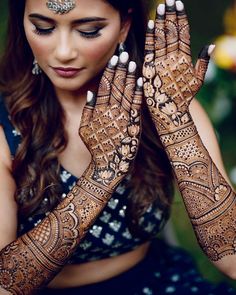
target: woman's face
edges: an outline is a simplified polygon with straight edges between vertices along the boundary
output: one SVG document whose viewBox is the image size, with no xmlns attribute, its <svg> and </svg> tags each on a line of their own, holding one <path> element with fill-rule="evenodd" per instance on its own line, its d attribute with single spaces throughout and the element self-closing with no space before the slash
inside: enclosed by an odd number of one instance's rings
<svg viewBox="0 0 236 295">
<path fill-rule="evenodd" d="M 47 0 L 26 0 L 24 19 L 24 25 L 26 36 L 33 53 L 41 68 L 51 81 L 56 89 L 61 89 L 71 91 L 75 91 L 85 87 L 92 90 L 94 89 L 96 80 L 105 67 L 108 61 L 114 53 L 118 43 L 125 41 L 129 28 L 129 20 L 125 24 L 121 24 L 119 12 L 114 9 L 109 3 L 103 0 L 77 0 L 75 8 L 68 13 L 63 15 L 56 14 L 47 8 L 46 4 Z"/>
</svg>

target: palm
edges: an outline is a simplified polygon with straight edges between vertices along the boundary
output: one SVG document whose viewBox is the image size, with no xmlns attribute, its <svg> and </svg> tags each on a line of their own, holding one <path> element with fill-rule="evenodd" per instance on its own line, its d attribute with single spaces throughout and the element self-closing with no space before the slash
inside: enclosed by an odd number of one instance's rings
<svg viewBox="0 0 236 295">
<path fill-rule="evenodd" d="M 148 106 L 155 124 L 159 131 L 172 130 L 189 121 L 189 117 L 188 108 L 191 101 L 202 85 L 207 66 L 207 60 L 201 57 L 194 69 L 191 58 L 189 28 L 187 18 L 185 13 L 178 13 L 172 9 L 172 11 L 167 11 L 165 16 L 157 15 L 154 29 L 148 29 L 146 41 L 146 51 L 143 69 L 144 83 L 144 92 Z"/>
<path fill-rule="evenodd" d="M 135 156 L 137 151 L 139 141 L 140 129 L 140 109 L 142 93 L 141 90 L 135 89 L 135 76 L 126 73 L 126 69 L 118 66 L 117 71 L 107 68 L 102 78 L 97 96 L 96 107 L 86 105 L 80 129 L 80 134 L 82 139 L 91 153 L 93 161 L 92 179 L 106 186 L 115 186 L 121 179 L 127 173 L 131 163 Z"/>
</svg>

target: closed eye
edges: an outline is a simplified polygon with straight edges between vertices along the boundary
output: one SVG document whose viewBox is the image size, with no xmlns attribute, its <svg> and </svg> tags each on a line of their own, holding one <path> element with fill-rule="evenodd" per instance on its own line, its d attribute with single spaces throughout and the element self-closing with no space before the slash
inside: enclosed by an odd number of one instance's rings
<svg viewBox="0 0 236 295">
<path fill-rule="evenodd" d="M 52 33 L 55 28 L 56 27 L 44 28 L 40 28 L 36 26 L 35 27 L 34 32 L 39 35 L 48 35 Z"/>
<path fill-rule="evenodd" d="M 101 35 L 100 32 L 101 28 L 96 29 L 91 31 L 86 31 L 78 30 L 78 31 L 82 37 L 89 38 L 95 38 Z"/>
</svg>

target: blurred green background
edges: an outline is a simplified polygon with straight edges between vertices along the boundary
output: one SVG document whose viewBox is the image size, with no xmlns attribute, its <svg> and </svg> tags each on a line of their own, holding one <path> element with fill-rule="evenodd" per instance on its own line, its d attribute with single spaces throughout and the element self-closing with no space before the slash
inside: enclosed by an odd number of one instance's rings
<svg viewBox="0 0 236 295">
<path fill-rule="evenodd" d="M 195 61 L 199 51 L 205 44 L 216 43 L 217 47 L 208 71 L 205 84 L 201 91 L 197 96 L 200 101 L 208 113 L 211 119 L 217 134 L 227 172 L 229 175 L 233 184 L 236 185 L 236 154 L 235 150 L 236 142 L 236 134 L 235 130 L 236 124 L 236 118 L 235 114 L 236 108 L 236 0 L 186 0 L 184 1 L 188 15 L 191 28 L 191 39 L 193 58 Z M 180 245 L 192 253 L 204 277 L 214 282 L 227 281 L 236 288 L 236 283 L 228 279 L 224 276 L 211 265 L 200 249 L 197 243 L 187 216 L 181 198 L 177 192 L 172 212 L 171 222 L 174 232 L 172 235 Z M 0 0 L 0 51 L 3 50 L 6 31 L 7 0 Z M 150 5 L 151 14 L 153 17 L 157 2 L 162 3 L 159 1 L 147 0 L 147 5 Z"/>
</svg>

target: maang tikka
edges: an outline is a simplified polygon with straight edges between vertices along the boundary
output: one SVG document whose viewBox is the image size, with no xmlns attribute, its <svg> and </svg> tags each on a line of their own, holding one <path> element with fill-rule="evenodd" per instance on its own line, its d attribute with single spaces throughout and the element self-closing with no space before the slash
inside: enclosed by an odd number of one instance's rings
<svg viewBox="0 0 236 295">
<path fill-rule="evenodd" d="M 76 5 L 74 0 L 57 0 L 53 1 L 47 1 L 46 6 L 55 13 L 58 14 L 65 14 L 71 11 L 71 10 L 75 8 L 75 4 Z"/>
</svg>

